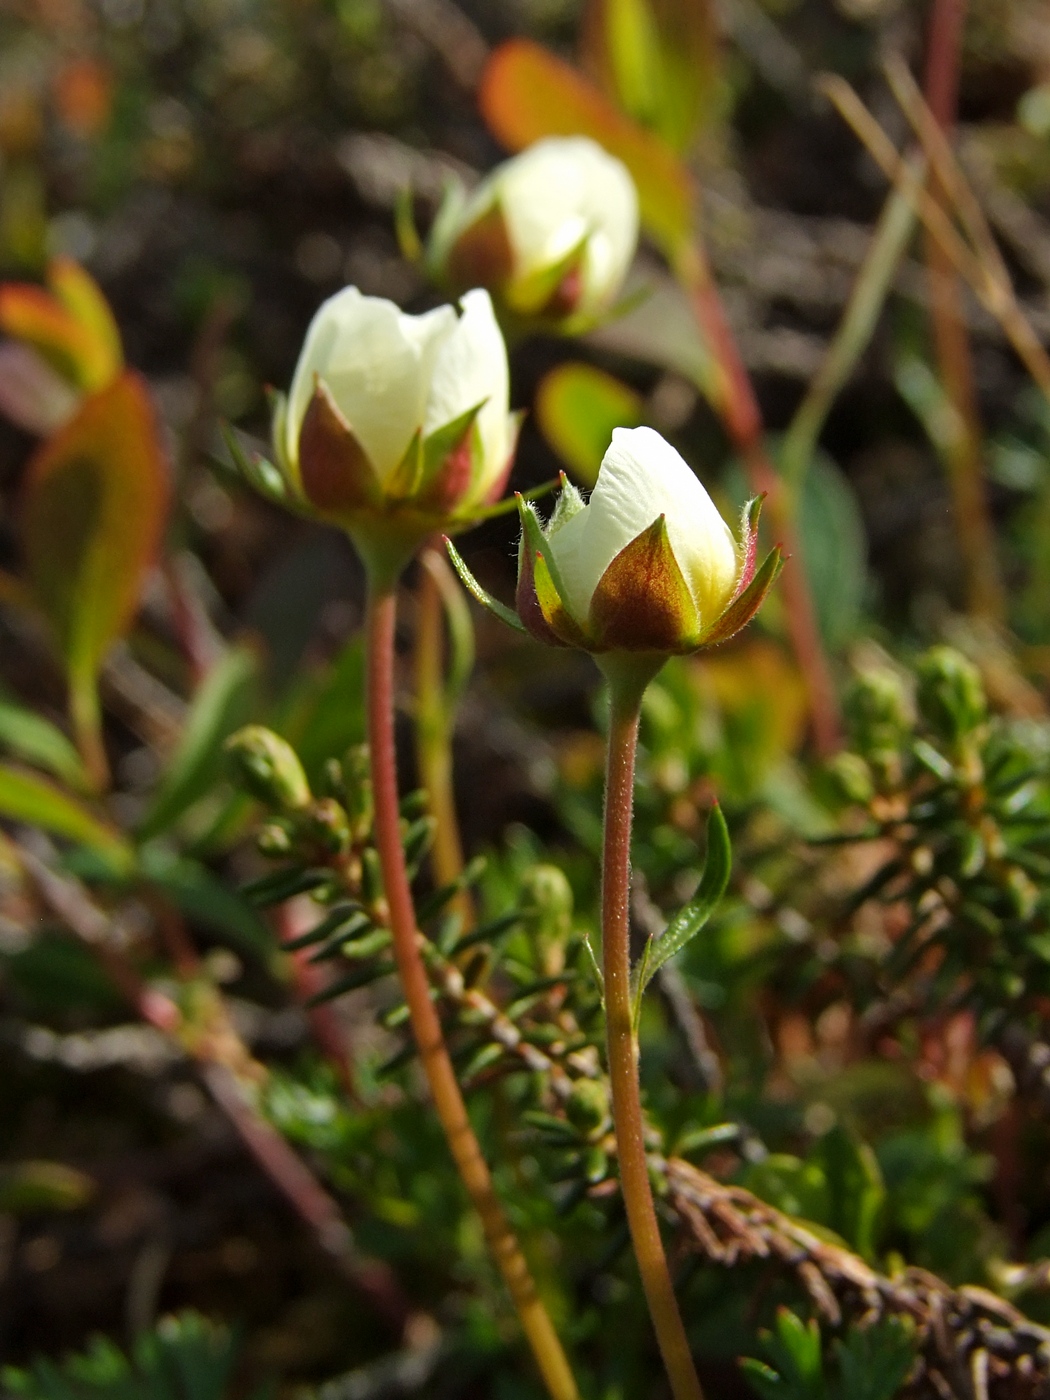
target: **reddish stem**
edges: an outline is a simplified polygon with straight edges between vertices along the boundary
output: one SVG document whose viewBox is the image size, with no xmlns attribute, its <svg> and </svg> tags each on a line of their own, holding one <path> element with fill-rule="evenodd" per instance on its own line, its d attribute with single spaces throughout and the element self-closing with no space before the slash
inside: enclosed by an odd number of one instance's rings
<svg viewBox="0 0 1050 1400">
<path fill-rule="evenodd" d="M 563 1350 L 514 1233 L 504 1213 L 467 1111 L 445 1042 L 420 950 L 414 907 L 401 839 L 394 724 L 394 653 L 396 610 L 395 585 L 381 588 L 370 587 L 366 626 L 368 725 L 375 815 L 374 830 L 389 910 L 393 946 L 417 1048 L 439 1118 L 460 1175 L 481 1220 L 487 1243 L 500 1269 L 549 1392 L 555 1400 L 578 1400 L 578 1391 Z"/>
<path fill-rule="evenodd" d="M 675 1400 L 702 1400 L 702 1393 L 675 1294 L 657 1220 L 649 1175 L 640 1092 L 637 1044 L 633 1025 L 629 941 L 630 849 L 640 692 L 629 684 L 621 688 L 611 677 L 611 709 L 607 753 L 602 884 L 602 940 L 609 1071 L 621 1188 L 634 1250 L 657 1339 Z"/>
</svg>

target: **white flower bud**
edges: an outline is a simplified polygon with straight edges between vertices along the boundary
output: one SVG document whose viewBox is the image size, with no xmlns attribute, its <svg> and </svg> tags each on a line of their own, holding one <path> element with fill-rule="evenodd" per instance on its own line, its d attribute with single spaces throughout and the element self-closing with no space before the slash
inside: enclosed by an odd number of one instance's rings
<svg viewBox="0 0 1050 1400">
<path fill-rule="evenodd" d="M 676 451 L 653 429 L 615 429 L 589 503 L 564 478 L 553 517 L 544 530 L 534 508 L 518 497 L 522 526 L 515 614 L 484 592 L 449 543 L 451 560 L 473 596 L 504 620 L 550 645 L 578 647 L 599 655 L 642 653 L 651 658 L 686 653 L 727 640 L 745 626 L 758 609 L 781 568 L 782 556 L 778 546 L 757 566 L 757 534 L 761 497 L 748 502 L 743 512 L 739 545 L 699 480 Z"/>
<path fill-rule="evenodd" d="M 451 227 L 441 227 L 437 260 L 455 283 L 482 282 L 496 292 L 511 310 L 521 315 L 562 319 L 572 316 L 588 319 L 607 309 L 618 296 L 635 251 L 638 237 L 638 201 L 633 181 L 625 166 L 588 137 L 546 138 L 496 168 L 466 201 Z"/>
<path fill-rule="evenodd" d="M 595 589 L 613 560 L 637 537 L 664 515 L 671 552 L 685 581 L 703 628 L 719 616 L 734 593 L 741 566 L 734 537 L 698 478 L 676 450 L 652 428 L 615 429 L 589 502 L 548 535 L 549 546 L 563 583 L 565 600 L 573 616 L 585 626 Z"/>
<path fill-rule="evenodd" d="M 387 557 L 406 556 L 433 531 L 462 529 L 479 509 L 501 492 L 510 469 L 517 433 L 517 417 L 508 412 L 509 378 L 506 348 L 486 290 L 469 291 L 461 300 L 462 315 L 447 305 L 418 316 L 405 314 L 390 300 L 365 296 L 351 285 L 323 303 L 311 322 L 287 399 L 278 398 L 274 423 L 275 451 L 288 490 L 309 510 L 346 527 L 366 554 L 380 544 Z"/>
</svg>

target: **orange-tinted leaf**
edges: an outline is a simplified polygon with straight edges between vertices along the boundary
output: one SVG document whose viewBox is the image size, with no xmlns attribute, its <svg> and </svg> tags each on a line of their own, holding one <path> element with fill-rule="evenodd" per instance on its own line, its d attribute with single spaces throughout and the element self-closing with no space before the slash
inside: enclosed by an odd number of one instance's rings
<svg viewBox="0 0 1050 1400">
<path fill-rule="evenodd" d="M 65 658 L 74 695 L 92 689 L 107 649 L 127 628 L 137 607 L 144 580 L 159 545 L 169 502 L 169 476 L 158 424 L 144 379 L 128 370 L 108 387 L 86 398 L 76 416 L 40 448 L 29 464 L 23 499 L 24 543 L 30 583 L 38 603 L 49 618 Z"/>
<path fill-rule="evenodd" d="M 621 112 L 583 76 L 537 44 L 516 38 L 501 45 L 490 59 L 482 79 L 479 100 L 483 116 L 497 139 L 514 152 L 544 137 L 583 134 L 591 137 L 626 164 L 637 186 L 643 225 L 670 258 L 692 237 L 695 190 L 688 171 L 671 149 L 658 137 L 640 127 Z"/>
<path fill-rule="evenodd" d="M 83 139 L 90 139 L 103 133 L 109 124 L 112 110 L 114 85 L 112 72 L 102 61 L 89 55 L 80 55 L 67 61 L 57 72 L 52 83 L 56 108 L 61 121 L 72 134 Z"/>
<path fill-rule="evenodd" d="M 51 292 L 32 284 L 11 283 L 0 285 L 0 331 L 32 345 L 79 389 L 89 392 L 105 387 L 120 371 L 123 362 L 119 334 L 106 300 L 90 275 L 70 259 L 57 259 L 47 269 Z"/>
<path fill-rule="evenodd" d="M 537 420 L 546 439 L 581 483 L 590 488 L 595 484 L 602 459 L 610 443 L 614 427 L 637 427 L 642 421 L 642 397 L 628 385 L 599 369 L 580 362 L 567 362 L 546 374 L 539 387 L 536 399 Z"/>
<path fill-rule="evenodd" d="M 76 321 L 75 317 L 44 289 L 33 284 L 7 283 L 0 286 L 0 330 L 12 338 L 25 341 L 39 350 L 67 379 L 79 384 L 81 363 L 91 355 L 91 333 Z"/>
</svg>

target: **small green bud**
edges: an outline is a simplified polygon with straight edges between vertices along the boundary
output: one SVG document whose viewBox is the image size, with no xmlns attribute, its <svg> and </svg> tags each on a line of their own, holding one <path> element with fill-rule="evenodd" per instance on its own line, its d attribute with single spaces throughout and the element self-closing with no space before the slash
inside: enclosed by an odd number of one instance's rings
<svg viewBox="0 0 1050 1400">
<path fill-rule="evenodd" d="M 859 749 L 866 756 L 885 753 L 899 748 L 903 736 L 911 727 L 911 709 L 906 688 L 901 678 L 889 666 L 861 672 L 848 689 L 844 701 L 845 714 Z"/>
<path fill-rule="evenodd" d="M 987 704 L 980 673 L 970 660 L 954 649 L 946 646 L 937 646 L 928 651 L 918 664 L 918 704 L 924 720 L 939 737 L 954 743 L 972 733 L 987 717 Z"/>
<path fill-rule="evenodd" d="M 865 759 L 854 753 L 845 750 L 832 758 L 826 768 L 826 774 L 834 795 L 839 801 L 864 805 L 871 801 L 875 791 L 871 769 Z"/>
<path fill-rule="evenodd" d="M 588 1136 L 598 1132 L 609 1120 L 609 1095 L 607 1085 L 601 1080 L 582 1079 L 575 1082 L 565 1107 L 568 1119 L 580 1132 Z"/>
<path fill-rule="evenodd" d="M 257 845 L 260 852 L 264 855 L 271 858 L 278 858 L 290 855 L 292 848 L 292 841 L 287 827 L 278 822 L 272 822 L 262 827 L 257 836 Z"/>
<path fill-rule="evenodd" d="M 346 813 L 341 804 L 331 797 L 314 801 L 297 823 L 297 835 L 328 853 L 341 854 L 350 848 L 350 831 Z"/>
<path fill-rule="evenodd" d="M 372 847 L 366 847 L 361 854 L 361 880 L 362 898 L 366 905 L 372 904 L 380 898 L 383 892 L 383 886 L 382 875 L 377 851 Z"/>
<path fill-rule="evenodd" d="M 367 838 L 372 828 L 373 818 L 373 797 L 370 773 L 370 757 L 368 744 L 360 744 L 351 747 L 344 756 L 342 763 L 344 801 L 355 841 L 360 842 Z"/>
<path fill-rule="evenodd" d="M 574 901 L 571 886 L 563 871 L 552 864 L 537 864 L 526 871 L 522 881 L 520 906 L 525 926 L 544 970 L 550 975 L 556 975 L 564 965 L 564 951 L 571 932 Z"/>
<path fill-rule="evenodd" d="M 300 811 L 311 802 L 311 792 L 300 761 L 289 744 L 267 728 L 257 725 L 249 725 L 239 730 L 227 740 L 224 747 L 232 766 L 235 781 L 257 800 L 287 812 Z"/>
<path fill-rule="evenodd" d="M 607 1153 L 599 1145 L 595 1144 L 590 1147 L 585 1154 L 583 1163 L 586 1179 L 592 1185 L 596 1185 L 605 1179 L 609 1173 L 609 1161 Z"/>
</svg>

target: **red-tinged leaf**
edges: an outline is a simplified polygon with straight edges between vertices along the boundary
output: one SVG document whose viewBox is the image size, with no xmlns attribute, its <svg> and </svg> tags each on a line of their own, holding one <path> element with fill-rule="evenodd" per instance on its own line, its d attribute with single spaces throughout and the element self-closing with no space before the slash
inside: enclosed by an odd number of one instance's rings
<svg viewBox="0 0 1050 1400">
<path fill-rule="evenodd" d="M 754 577 L 757 561 L 758 529 L 762 506 L 765 497 L 764 493 L 750 499 L 743 508 L 741 515 L 741 544 L 742 564 L 732 601 L 741 595 L 750 585 Z"/>
<path fill-rule="evenodd" d="M 104 133 L 110 122 L 115 85 L 112 71 L 101 59 L 87 55 L 78 55 L 65 63 L 57 72 L 53 80 L 53 90 L 57 112 L 61 121 L 73 135 L 81 139 L 92 139 Z"/>
<path fill-rule="evenodd" d="M 338 513 L 357 510 L 379 501 L 381 494 L 370 460 L 332 399 L 326 385 L 319 380 L 300 429 L 299 452 L 299 476 L 303 493 L 309 502 L 320 510 Z"/>
<path fill-rule="evenodd" d="M 697 610 L 670 543 L 664 514 L 616 555 L 598 582 L 590 606 L 591 631 L 603 649 L 671 653 L 682 650 L 700 629 Z"/>
<path fill-rule="evenodd" d="M 118 375 L 124 363 L 119 332 L 106 300 L 95 281 L 76 261 L 59 257 L 48 266 L 47 277 L 50 291 L 31 284 L 8 283 L 0 287 L 0 330 L 35 347 L 58 370 L 78 388 L 89 393 L 104 387 Z"/>
<path fill-rule="evenodd" d="M 519 38 L 502 44 L 490 59 L 483 76 L 479 96 L 482 114 L 497 139 L 516 152 L 547 136 L 588 135 L 625 163 L 638 189 L 641 217 L 646 229 L 668 256 L 674 258 L 693 236 L 695 188 L 689 172 L 671 149 L 658 137 L 642 128 L 621 112 L 582 75 L 537 44 Z"/>
<path fill-rule="evenodd" d="M 83 365 L 84 387 L 88 389 L 102 388 L 118 375 L 123 367 L 123 351 L 119 329 L 107 300 L 92 276 L 72 258 L 55 258 L 48 267 L 47 281 L 56 299 L 90 335 L 93 347 L 89 362 Z"/>
<path fill-rule="evenodd" d="M 743 628 L 756 614 L 781 569 L 783 562 L 782 550 L 777 546 L 771 551 L 747 587 L 731 602 L 702 639 L 702 646 L 712 646 L 728 640 Z"/>
<path fill-rule="evenodd" d="M 589 487 L 595 484 L 602 459 L 609 446 L 614 427 L 637 427 L 642 422 L 642 398 L 631 387 L 601 370 L 581 362 L 569 362 L 558 366 L 544 377 L 537 392 L 536 403 L 537 421 L 545 437 L 580 482 Z"/>
<path fill-rule="evenodd" d="M 84 388 L 84 366 L 91 363 L 94 349 L 91 331 L 76 320 L 72 313 L 43 288 L 32 284 L 8 283 L 0 285 L 0 331 L 15 339 L 24 341 L 33 346 L 66 378 L 79 387 Z"/>
<path fill-rule="evenodd" d="M 128 370 L 108 387 L 87 398 L 73 419 L 39 449 L 29 464 L 23 498 L 24 541 L 29 578 L 35 597 L 52 624 L 68 668 L 75 712 L 90 725 L 97 722 L 97 711 L 92 718 L 96 677 L 109 645 L 126 630 L 136 610 L 145 577 L 155 557 L 165 523 L 170 493 L 169 473 L 157 421 L 144 379 Z"/>
</svg>

